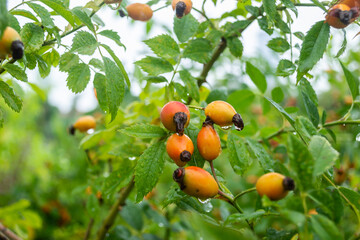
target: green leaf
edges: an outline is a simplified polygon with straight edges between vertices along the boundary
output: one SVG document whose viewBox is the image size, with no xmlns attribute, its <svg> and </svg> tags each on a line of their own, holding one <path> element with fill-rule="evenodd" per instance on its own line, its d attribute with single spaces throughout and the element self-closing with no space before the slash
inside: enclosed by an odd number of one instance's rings
<svg viewBox="0 0 360 240">
<path fill-rule="evenodd" d="M 26 23 L 21 30 L 20 35 L 23 43 L 25 47 L 25 53 L 31 53 L 36 51 L 40 49 L 44 41 L 44 33 L 43 29 L 39 26 L 35 24 L 31 23 Z"/>
<path fill-rule="evenodd" d="M 294 125 L 295 121 L 282 107 L 271 99 L 266 97 L 265 97 L 281 114 L 282 112 L 282 114 L 289 122 L 292 126 Z"/>
<path fill-rule="evenodd" d="M 341 47 L 338 51 L 335 57 L 335 58 L 339 58 L 344 52 L 345 51 L 347 46 L 346 31 L 344 30 L 343 29 L 344 39 L 342 43 Z"/>
<path fill-rule="evenodd" d="M 30 2 L 27 2 L 27 5 L 32 9 L 33 9 L 36 14 L 40 17 L 42 22 L 42 26 L 48 29 L 51 29 L 55 28 L 55 25 L 48 10 L 42 6 L 38 4 Z"/>
<path fill-rule="evenodd" d="M 292 134 L 289 134 L 288 145 L 290 164 L 291 168 L 296 175 L 296 183 L 301 186 L 297 186 L 302 190 L 310 189 L 312 187 L 314 160 L 312 156 L 306 146 L 297 137 Z"/>
<path fill-rule="evenodd" d="M 273 31 L 273 29 L 271 28 L 269 28 L 269 26 L 267 18 L 265 16 L 261 18 L 258 18 L 258 24 L 261 30 L 262 30 L 268 34 L 268 35 L 272 35 Z"/>
<path fill-rule="evenodd" d="M 238 37 L 230 37 L 232 38 L 227 38 L 227 44 L 229 48 L 231 54 L 236 57 L 241 57 L 243 52 L 243 47 L 242 43 L 239 39 Z"/>
<path fill-rule="evenodd" d="M 274 22 L 276 17 L 277 11 L 275 1 L 271 0 L 263 0 L 263 4 L 264 10 L 266 14 L 267 18 L 269 22 Z"/>
<path fill-rule="evenodd" d="M 285 59 L 281 59 L 283 60 L 280 60 L 278 66 L 277 65 L 276 75 L 278 76 L 282 76 L 284 77 L 292 75 L 295 71 L 296 70 L 296 66 L 290 61 Z"/>
<path fill-rule="evenodd" d="M 268 228 L 266 231 L 266 239 L 269 240 L 291 240 L 292 237 L 297 234 L 296 230 L 289 230 L 291 231 L 285 230 L 279 230 L 279 231 L 273 228 Z"/>
<path fill-rule="evenodd" d="M 90 17 L 80 8 L 82 7 L 77 7 L 71 10 L 73 14 L 93 32 L 95 32 L 95 29 Z"/>
<path fill-rule="evenodd" d="M 100 209 L 99 203 L 97 197 L 96 198 L 95 194 L 91 194 L 88 198 L 86 202 L 86 208 L 87 212 L 91 218 L 92 218 L 96 217 L 99 213 Z"/>
<path fill-rule="evenodd" d="M 308 118 L 302 116 L 298 116 L 295 121 L 295 127 L 294 127 L 301 137 L 307 142 L 309 142 L 312 136 L 316 135 L 317 134 L 317 130 L 312 123 Z"/>
<path fill-rule="evenodd" d="M 350 89 L 353 99 L 355 99 L 359 94 L 359 79 L 353 75 L 353 73 L 348 70 L 346 66 L 345 67 L 341 61 L 339 61 L 344 73 L 345 77 L 346 80 Z"/>
<path fill-rule="evenodd" d="M 63 72 L 67 72 L 71 70 L 70 69 L 78 64 L 80 60 L 79 56 L 75 54 L 68 52 L 61 55 L 59 62 L 59 70 Z"/>
<path fill-rule="evenodd" d="M 302 78 L 300 81 L 300 87 L 301 91 L 305 92 L 308 96 L 311 101 L 317 106 L 318 106 L 318 99 L 316 93 L 312 87 L 310 83 L 306 78 Z"/>
<path fill-rule="evenodd" d="M 281 0 L 281 1 L 284 5 L 286 8 L 291 9 L 295 14 L 297 18 L 298 16 L 298 12 L 296 7 L 292 1 L 293 0 Z"/>
<path fill-rule="evenodd" d="M 241 176 L 248 168 L 251 162 L 247 151 L 244 143 L 240 137 L 231 131 L 228 135 L 227 142 L 228 153 L 229 157 L 229 161 L 235 173 Z"/>
<path fill-rule="evenodd" d="M 148 82 L 157 83 L 168 82 L 166 78 L 162 76 L 148 76 L 150 77 L 145 77 L 145 80 Z"/>
<path fill-rule="evenodd" d="M 12 10 L 10 13 L 13 15 L 17 15 L 22 16 L 26 18 L 28 18 L 34 21 L 34 22 L 38 22 L 38 19 L 29 11 L 21 9 L 14 9 L 16 10 Z"/>
<path fill-rule="evenodd" d="M 104 71 L 104 65 L 102 61 L 96 58 L 92 58 L 89 62 L 89 66 L 90 65 L 102 71 Z"/>
<path fill-rule="evenodd" d="M 165 58 L 172 58 L 176 57 L 180 54 L 180 50 L 178 45 L 174 39 L 170 36 L 166 34 L 163 34 L 150 39 L 144 41 L 157 56 Z"/>
<path fill-rule="evenodd" d="M 315 162 L 313 173 L 314 178 L 315 177 L 320 175 L 323 173 L 335 164 L 335 162 L 339 156 L 339 154 L 324 137 L 318 136 L 313 136 L 310 141 L 309 146 L 309 150 L 312 155 Z"/>
<path fill-rule="evenodd" d="M 116 132 L 111 129 L 107 129 L 103 130 L 95 131 L 93 134 L 87 135 L 82 139 L 80 143 L 80 147 L 85 150 L 88 149 L 89 149 L 99 144 L 100 141 L 111 140 L 114 136 Z"/>
<path fill-rule="evenodd" d="M 135 124 L 120 130 L 120 132 L 121 132 L 130 136 L 131 136 L 139 138 L 159 138 L 167 136 L 167 132 L 162 128 L 161 127 L 149 124 Z"/>
<path fill-rule="evenodd" d="M 316 127 L 318 126 L 320 119 L 320 118 L 317 107 L 317 97 L 309 82 L 304 78 L 302 78 L 300 82 L 300 86 L 301 92 L 303 98 L 306 111 L 311 121 L 314 125 Z"/>
<path fill-rule="evenodd" d="M 152 145 L 147 149 L 144 152 L 140 157 L 137 163 L 135 170 L 135 186 L 137 191 L 136 202 L 140 202 L 146 194 L 150 192 L 155 186 L 163 170 L 164 164 L 164 154 L 166 150 L 165 145 L 165 140 L 157 142 Z"/>
<path fill-rule="evenodd" d="M 245 213 L 241 214 L 242 213 L 236 213 L 232 214 L 226 219 L 224 223 L 225 225 L 230 224 L 238 223 L 246 220 L 251 221 L 264 215 L 265 213 L 266 212 L 262 209 L 261 209 L 254 212 L 249 213 Z"/>
<path fill-rule="evenodd" d="M 336 226 L 333 221 L 330 220 L 326 217 L 322 215 L 318 214 L 316 215 L 312 215 L 310 219 L 311 223 L 311 228 L 314 233 L 319 239 L 334 240 L 339 240 L 343 239 L 343 237 L 339 230 Z"/>
<path fill-rule="evenodd" d="M 98 34 L 102 35 L 114 41 L 118 46 L 126 48 L 125 47 L 122 43 L 121 44 L 120 37 L 117 32 L 116 32 L 112 30 L 104 30 L 98 33 Z"/>
<path fill-rule="evenodd" d="M 0 128 L 4 127 L 3 126 L 4 120 L 4 114 L 2 109 L 0 107 Z"/>
<path fill-rule="evenodd" d="M 299 81 L 308 71 L 312 69 L 315 64 L 322 58 L 324 52 L 325 52 L 329 37 L 330 32 L 329 25 L 323 21 L 318 21 L 320 22 L 315 23 L 307 33 L 302 44 L 299 60 L 299 64 L 297 76 L 297 81 Z"/>
<path fill-rule="evenodd" d="M 44 60 L 40 55 L 36 54 L 35 57 L 38 63 L 38 67 L 39 71 L 41 77 L 44 78 L 50 74 L 50 72 L 51 66 L 47 64 Z"/>
<path fill-rule="evenodd" d="M 265 172 L 269 172 L 274 170 L 274 161 L 261 144 L 259 143 L 255 140 L 248 138 L 247 137 L 247 142 L 249 147 L 258 160 L 261 166 L 264 170 Z"/>
<path fill-rule="evenodd" d="M 195 34 L 199 26 L 199 22 L 190 14 L 187 15 L 180 19 L 176 17 L 174 17 L 174 31 L 177 37 L 180 42 L 185 42 L 191 37 Z"/>
<path fill-rule="evenodd" d="M 252 81 L 262 93 L 266 93 L 265 92 L 267 88 L 267 84 L 266 79 L 262 72 L 257 68 L 249 62 L 246 62 L 246 72 L 249 76 Z"/>
<path fill-rule="evenodd" d="M 90 33 L 85 31 L 80 31 L 78 32 L 77 32 L 73 39 L 73 43 L 72 45 L 71 52 L 76 52 L 80 54 L 87 55 L 92 55 L 95 51 L 96 49 L 99 45 L 97 41 L 94 36 Z"/>
<path fill-rule="evenodd" d="M 351 189 L 344 187 L 339 187 L 339 189 L 351 203 L 355 206 L 357 211 L 360 211 L 360 195 L 359 193 L 354 191 Z"/>
<path fill-rule="evenodd" d="M 0 0 L 0 40 L 2 36 L 5 29 L 9 24 L 8 25 L 9 18 L 8 20 L 7 4 L 7 0 Z"/>
<path fill-rule="evenodd" d="M 142 211 L 139 204 L 135 204 L 130 201 L 127 201 L 125 206 L 124 206 L 120 212 L 121 217 L 127 222 L 130 226 L 140 232 L 144 225 Z"/>
<path fill-rule="evenodd" d="M 287 41 L 286 39 L 279 37 L 278 38 L 274 38 L 269 41 L 267 45 L 269 48 L 276 52 L 278 52 L 282 53 L 290 49 L 290 45 Z"/>
<path fill-rule="evenodd" d="M 41 2 L 45 4 L 49 7 L 53 9 L 55 12 L 61 16 L 66 20 L 73 26 L 74 26 L 74 18 L 72 13 L 67 9 L 59 2 L 50 0 L 40 0 Z"/>
<path fill-rule="evenodd" d="M 102 188 L 104 195 L 105 196 L 109 196 L 109 195 L 114 193 L 121 188 L 125 186 L 129 182 L 134 170 L 135 165 L 135 161 L 133 161 L 125 160 L 121 162 L 121 166 L 120 168 L 112 172 L 109 176 L 104 179 L 104 184 Z"/>
<path fill-rule="evenodd" d="M 43 59 L 46 61 L 49 66 L 53 65 L 51 66 L 55 67 L 58 66 L 60 57 L 60 55 L 55 49 L 51 49 L 53 50 L 49 51 L 42 55 Z"/>
<path fill-rule="evenodd" d="M 108 111 L 108 106 L 107 87 L 107 81 L 106 77 L 102 74 L 98 73 L 96 73 L 94 77 L 94 81 L 93 83 L 96 90 L 97 97 L 100 107 L 103 111 Z"/>
<path fill-rule="evenodd" d="M 46 95 L 45 91 L 40 88 L 40 87 L 35 84 L 28 82 L 29 85 L 35 93 L 37 93 L 40 98 L 44 101 L 46 101 Z"/>
<path fill-rule="evenodd" d="M 110 47 L 104 44 L 101 44 L 101 46 L 107 50 L 107 51 L 111 56 L 119 68 L 122 74 L 126 81 L 128 87 L 130 88 L 131 84 L 131 83 L 128 76 L 127 72 L 126 72 L 124 67 L 122 63 L 118 57 L 115 54 Z"/>
<path fill-rule="evenodd" d="M 211 53 L 213 49 L 211 46 L 211 42 L 209 40 L 202 38 L 196 38 L 198 39 L 191 40 L 188 45 L 185 49 L 183 53 L 183 57 L 185 58 L 189 58 L 193 60 L 204 64 L 209 61 L 211 57 Z"/>
<path fill-rule="evenodd" d="M 4 99 L 6 104 L 12 109 L 16 112 L 20 112 L 20 111 L 22 107 L 22 100 L 17 96 L 12 88 L 6 83 L 4 81 L 0 81 L 0 93 L 1 95 Z"/>
<path fill-rule="evenodd" d="M 272 99 L 276 102 L 278 103 L 282 102 L 284 98 L 284 94 L 281 88 L 282 87 L 275 87 L 271 92 Z"/>
<path fill-rule="evenodd" d="M 151 75 L 153 75 L 155 76 L 160 74 L 169 72 L 173 71 L 173 67 L 171 64 L 171 63 L 164 59 L 148 56 L 134 63 L 141 67 L 141 69 Z"/>
<path fill-rule="evenodd" d="M 195 101 L 200 102 L 200 95 L 199 88 L 197 84 L 197 80 L 193 77 L 192 77 L 188 71 L 184 70 L 183 70 L 179 72 L 180 76 L 180 77 L 183 81 L 189 93 L 189 94 Z"/>
<path fill-rule="evenodd" d="M 236 109 L 236 111 L 240 113 L 246 110 L 251 104 L 254 101 L 255 97 L 254 93 L 250 90 L 248 89 L 244 89 L 242 90 L 238 90 L 233 92 L 228 96 L 227 101 L 230 104 Z"/>
<path fill-rule="evenodd" d="M 25 82 L 29 81 L 28 80 L 27 76 L 24 70 L 18 66 L 14 64 L 6 63 L 3 67 L 10 75 L 19 80 Z"/>
<path fill-rule="evenodd" d="M 88 65 L 84 63 L 81 63 L 74 66 L 70 69 L 68 73 L 69 75 L 67 79 L 66 78 L 68 88 L 73 92 L 76 93 L 82 92 L 86 87 L 89 82 L 90 78 L 90 70 Z"/>
<path fill-rule="evenodd" d="M 108 58 L 107 57 L 103 57 L 104 65 L 105 69 L 105 73 L 107 80 L 107 91 L 108 103 L 109 111 L 111 115 L 111 121 L 114 120 L 117 114 L 118 109 L 124 97 L 125 91 L 125 87 L 124 78 L 120 70 L 115 63 Z"/>
</svg>

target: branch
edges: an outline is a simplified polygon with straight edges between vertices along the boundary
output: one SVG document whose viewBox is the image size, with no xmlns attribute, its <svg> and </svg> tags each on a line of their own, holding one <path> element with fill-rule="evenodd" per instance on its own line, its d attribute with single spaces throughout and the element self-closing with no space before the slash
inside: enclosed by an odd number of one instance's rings
<svg viewBox="0 0 360 240">
<path fill-rule="evenodd" d="M 360 124 L 360 120 L 336 120 L 338 121 L 329 122 L 324 124 L 323 127 L 329 127 L 339 125 L 356 125 Z"/>
<path fill-rule="evenodd" d="M 0 223 L 0 232 L 5 235 L 5 236 L 11 240 L 22 240 L 22 238 L 21 238 L 14 233 L 3 225 L 4 224 Z"/>
<path fill-rule="evenodd" d="M 94 218 L 91 218 L 88 225 L 84 238 L 84 240 L 88 240 L 89 239 L 91 235 L 91 231 L 94 224 Z"/>
<path fill-rule="evenodd" d="M 97 234 L 96 240 L 100 240 L 104 239 L 106 234 L 111 227 L 114 223 L 120 206 L 124 206 L 125 202 L 125 201 L 133 189 L 135 183 L 134 180 L 134 175 L 131 180 L 127 186 L 121 190 L 120 195 L 118 199 L 112 207 L 108 215 L 104 221 L 102 225 Z"/>
</svg>

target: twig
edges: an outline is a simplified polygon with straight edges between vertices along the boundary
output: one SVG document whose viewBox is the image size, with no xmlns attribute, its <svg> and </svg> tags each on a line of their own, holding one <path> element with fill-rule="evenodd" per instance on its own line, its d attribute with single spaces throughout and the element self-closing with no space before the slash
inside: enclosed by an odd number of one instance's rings
<svg viewBox="0 0 360 240">
<path fill-rule="evenodd" d="M 4 224 L 0 223 L 0 232 L 5 235 L 5 236 L 11 240 L 22 240 L 22 238 L 21 238 L 14 233 L 3 225 Z"/>
<path fill-rule="evenodd" d="M 360 120 L 339 120 L 335 121 L 327 123 L 324 124 L 323 127 L 328 127 L 338 125 L 355 125 L 360 124 Z"/>
<path fill-rule="evenodd" d="M 213 164 L 213 161 L 210 161 L 210 164 L 211 170 L 215 180 L 217 183 L 219 187 L 220 189 L 221 187 L 217 178 Z"/>
<path fill-rule="evenodd" d="M 117 200 L 111 208 L 110 212 L 109 213 L 103 223 L 97 234 L 96 240 L 102 240 L 104 239 L 106 234 L 111 227 L 114 223 L 118 212 L 119 211 L 119 207 L 124 205 L 127 198 L 133 189 L 135 184 L 134 179 L 134 175 L 131 180 L 127 186 L 121 190 L 119 198 Z"/>
<path fill-rule="evenodd" d="M 243 191 L 236 195 L 233 199 L 234 202 L 239 198 L 244 195 L 251 192 L 256 191 L 256 190 L 255 186 L 254 188 L 251 188 Z"/>
<path fill-rule="evenodd" d="M 91 235 L 91 231 L 94 224 L 94 218 L 91 218 L 88 225 L 85 236 L 84 235 L 84 240 L 88 240 L 89 239 Z"/>
</svg>

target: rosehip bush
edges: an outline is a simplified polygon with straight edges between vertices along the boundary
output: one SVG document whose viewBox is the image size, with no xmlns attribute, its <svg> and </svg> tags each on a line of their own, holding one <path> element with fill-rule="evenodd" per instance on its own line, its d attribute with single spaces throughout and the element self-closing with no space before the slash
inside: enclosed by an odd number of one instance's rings
<svg viewBox="0 0 360 240">
<path fill-rule="evenodd" d="M 260 1 L 197 1 L 183 0 L 171 1 L 93 0 L 88 2 L 64 0 L 36 0 L 14 1 L 0 0 L 0 164 L 0 238 L 11 239 L 272 239 L 360 239 L 359 148 L 360 137 L 359 80 L 360 68 L 358 26 L 360 1 L 354 0 L 300 2 L 296 0 Z M 62 83 L 75 95 L 90 90 L 97 107 L 88 113 L 79 112 L 74 101 L 72 110 L 66 115 L 50 104 L 51 95 L 60 90 L 48 83 L 50 78 Z M 135 46 L 125 40 L 129 35 L 134 43 L 140 34 L 143 41 L 134 63 L 126 53 Z M 309 8 L 317 14 L 304 14 Z M 108 22 L 108 15 L 117 21 Z M 58 77 L 61 71 L 66 77 Z"/>
</svg>

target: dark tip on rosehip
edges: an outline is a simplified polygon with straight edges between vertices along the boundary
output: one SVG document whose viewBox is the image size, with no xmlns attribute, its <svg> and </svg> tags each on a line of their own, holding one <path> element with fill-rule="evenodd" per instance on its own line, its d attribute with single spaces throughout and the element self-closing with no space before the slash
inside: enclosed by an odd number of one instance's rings
<svg viewBox="0 0 360 240">
<path fill-rule="evenodd" d="M 69 127 L 69 133 L 72 135 L 76 134 L 75 133 L 75 127 L 73 125 Z"/>
<path fill-rule="evenodd" d="M 204 128 L 204 126 L 211 125 L 213 128 L 214 122 L 208 115 L 202 125 Z"/>
<path fill-rule="evenodd" d="M 176 127 L 176 132 L 181 136 L 183 134 L 185 125 L 187 121 L 187 115 L 183 112 L 179 112 L 175 113 L 175 114 L 173 118 L 174 123 L 175 121 Z"/>
<path fill-rule="evenodd" d="M 17 60 L 22 58 L 24 53 L 24 45 L 22 41 L 18 40 L 14 41 L 13 41 L 11 45 L 11 50 L 13 59 Z"/>
<path fill-rule="evenodd" d="M 293 179 L 289 177 L 285 177 L 283 181 L 283 183 L 284 189 L 290 191 L 295 189 L 295 183 Z"/>
<path fill-rule="evenodd" d="M 179 183 L 181 191 L 182 190 L 183 190 L 187 187 L 184 184 L 185 169 L 183 168 L 179 168 L 175 170 L 173 174 L 173 179 L 178 183 Z"/>
<path fill-rule="evenodd" d="M 182 18 L 184 15 L 184 13 L 186 9 L 186 5 L 183 1 L 179 1 L 176 5 L 175 11 L 176 9 L 176 15 L 178 18 Z"/>
<path fill-rule="evenodd" d="M 189 151 L 185 150 L 182 152 L 181 152 L 180 156 L 180 160 L 184 162 L 189 162 L 191 159 L 191 153 Z"/>
<path fill-rule="evenodd" d="M 121 9 L 119 10 L 118 10 L 120 17 L 125 17 L 126 16 L 125 12 Z"/>
<path fill-rule="evenodd" d="M 244 126 L 244 123 L 242 119 L 240 114 L 238 113 L 237 113 L 233 116 L 232 121 L 233 122 L 235 126 L 238 131 L 243 130 Z"/>
</svg>

